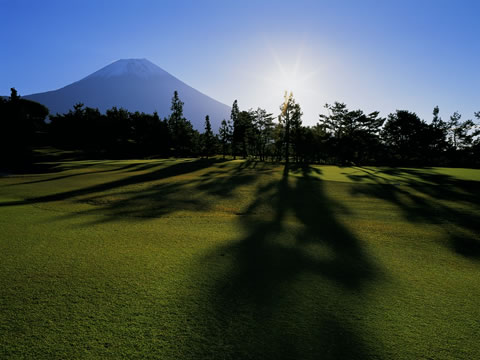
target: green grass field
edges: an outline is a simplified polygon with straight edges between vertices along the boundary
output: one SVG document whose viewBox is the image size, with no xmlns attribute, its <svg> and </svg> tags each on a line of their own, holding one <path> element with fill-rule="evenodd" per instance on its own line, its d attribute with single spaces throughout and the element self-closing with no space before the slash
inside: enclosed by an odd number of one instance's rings
<svg viewBox="0 0 480 360">
<path fill-rule="evenodd" d="M 139 161 L 69 161 L 47 164 L 38 173 L 0 177 L 0 359 L 150 358 L 155 359 L 480 359 L 480 170 L 432 168 L 426 169 L 320 166 L 300 167 L 241 161 L 167 159 Z"/>
</svg>

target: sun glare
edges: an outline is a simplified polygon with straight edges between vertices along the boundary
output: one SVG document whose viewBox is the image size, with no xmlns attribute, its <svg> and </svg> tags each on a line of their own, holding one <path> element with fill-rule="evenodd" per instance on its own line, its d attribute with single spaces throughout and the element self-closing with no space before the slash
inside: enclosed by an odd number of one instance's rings
<svg viewBox="0 0 480 360">
<path fill-rule="evenodd" d="M 266 77 L 270 93 L 276 96 L 283 94 L 286 90 L 288 93 L 292 92 L 296 96 L 309 93 L 315 93 L 315 88 L 314 79 L 318 72 L 317 70 L 307 69 L 304 61 L 302 61 L 304 57 L 304 52 L 302 48 L 298 50 L 296 58 L 292 61 L 291 57 L 280 58 L 277 53 L 277 52 L 270 48 L 273 60 L 273 65 L 270 71 Z"/>
</svg>

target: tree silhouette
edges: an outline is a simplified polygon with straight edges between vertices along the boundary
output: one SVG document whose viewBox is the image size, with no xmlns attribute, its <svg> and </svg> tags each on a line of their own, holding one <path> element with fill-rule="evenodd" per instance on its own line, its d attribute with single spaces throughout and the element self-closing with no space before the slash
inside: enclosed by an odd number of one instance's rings
<svg viewBox="0 0 480 360">
<path fill-rule="evenodd" d="M 288 163 L 290 156 L 290 146 L 291 144 L 290 133 L 292 126 L 301 126 L 301 117 L 303 114 L 301 111 L 300 105 L 296 103 L 296 102 L 291 91 L 289 95 L 286 91 L 285 94 L 283 103 L 280 107 L 281 113 L 279 116 L 279 122 L 284 125 L 285 129 L 284 139 L 285 153 L 285 162 Z"/>
<path fill-rule="evenodd" d="M 231 130 L 226 120 L 224 118 L 221 123 L 221 126 L 219 130 L 219 138 L 221 145 L 223 158 L 224 160 L 228 150 L 228 146 L 231 139 Z"/>
<path fill-rule="evenodd" d="M 476 126 L 472 120 L 460 121 L 461 116 L 458 112 L 454 112 L 454 114 L 450 117 L 450 121 L 448 123 L 448 127 L 449 139 L 452 146 L 455 150 L 461 150 L 466 148 L 472 145 L 474 138 L 477 134 L 475 130 Z"/>
<path fill-rule="evenodd" d="M 449 146 L 447 140 L 448 125 L 439 115 L 440 111 L 438 106 L 435 106 L 433 110 L 433 116 L 432 121 L 429 125 L 428 131 L 425 135 L 424 141 L 430 146 L 428 155 L 431 160 L 435 162 L 441 162 L 443 157 L 445 156 Z"/>
<path fill-rule="evenodd" d="M 55 146 L 62 149 L 79 150 L 93 157 L 102 157 L 203 156 L 210 157 L 220 150 L 224 158 L 230 152 L 235 160 L 239 155 L 265 161 L 269 158 L 274 161 L 332 164 L 365 164 L 461 166 L 480 166 L 480 127 L 474 122 L 480 119 L 480 111 L 474 113 L 475 120 L 462 121 L 459 113 L 455 112 L 447 122 L 441 119 L 439 106 L 434 107 L 432 121 L 428 123 L 421 119 L 413 112 L 402 110 L 389 114 L 387 119 L 380 117 L 377 111 L 367 114 L 360 110 L 349 110 L 346 104 L 339 102 L 324 105 L 328 114 L 320 114 L 318 123 L 311 127 L 302 125 L 302 112 L 292 93 L 286 93 L 280 109 L 279 122 L 275 124 L 272 114 L 263 109 L 240 111 L 237 100 L 233 102 L 230 119 L 222 121 L 217 137 L 213 132 L 210 118 L 206 116 L 204 133 L 200 134 L 184 116 L 182 102 L 176 90 L 171 100 L 171 114 L 162 121 L 157 114 L 132 113 L 125 109 L 113 107 L 103 114 L 97 109 L 86 107 L 81 103 L 76 104 L 67 113 L 51 115 L 49 125 L 44 120 L 49 110 L 42 105 L 22 98 L 13 87 L 9 98 L 0 98 L 0 148 L 2 164 L 11 168 L 13 163 L 28 164 L 32 159 L 32 147 L 38 144 Z"/>
<path fill-rule="evenodd" d="M 32 148 L 38 136 L 39 131 L 43 130 L 45 123 L 44 121 L 49 112 L 47 108 L 39 103 L 21 98 L 15 88 L 11 88 L 11 95 L 8 100 L 2 99 L 0 103 L 0 164 L 9 168 L 15 168 L 28 166 L 32 161 Z"/>
<path fill-rule="evenodd" d="M 261 161 L 265 161 L 267 154 L 267 148 L 273 141 L 273 130 L 275 125 L 273 122 L 273 114 L 269 113 L 265 110 L 257 107 L 257 110 L 253 111 L 252 114 L 254 121 L 254 126 L 256 130 L 256 139 L 259 157 Z"/>
<path fill-rule="evenodd" d="M 234 160 L 236 159 L 237 151 L 237 146 L 238 140 L 240 136 L 239 112 L 239 109 L 237 100 L 234 100 L 232 107 L 230 121 L 231 119 L 232 127 L 233 127 L 232 132 L 232 153 Z"/>
<path fill-rule="evenodd" d="M 195 136 L 192 124 L 183 116 L 183 106 L 184 104 L 180 99 L 177 91 L 175 90 L 172 98 L 171 109 L 172 113 L 169 117 L 168 122 L 172 144 L 175 150 L 175 156 L 187 156 L 192 153 L 192 148 L 195 146 L 194 141 L 194 136 Z"/>
<path fill-rule="evenodd" d="M 326 103 L 325 107 L 328 111 L 328 115 L 319 114 L 319 125 L 323 127 L 324 131 L 331 135 L 329 142 L 334 151 L 335 155 L 343 163 L 359 163 L 372 158 L 372 154 L 378 152 L 379 145 L 379 133 L 385 119 L 379 117 L 379 112 L 373 112 L 367 115 L 361 110 L 350 111 L 344 103 L 336 102 L 332 105 Z"/>
<path fill-rule="evenodd" d="M 249 155 L 249 151 L 250 145 L 253 141 L 252 136 L 253 138 L 253 131 L 252 116 L 249 111 L 242 111 L 238 113 L 238 116 L 236 130 L 234 134 L 236 141 L 237 146 L 241 144 L 241 152 L 244 159 Z"/>
<path fill-rule="evenodd" d="M 394 154 L 394 158 L 401 163 L 406 164 L 417 164 L 422 163 L 425 159 L 423 155 L 429 144 L 425 142 L 425 135 L 428 131 L 428 125 L 418 117 L 415 113 L 404 110 L 397 110 L 396 112 L 388 115 L 388 119 L 382 131 L 382 138 L 390 149 Z"/>
<path fill-rule="evenodd" d="M 207 159 L 214 153 L 215 138 L 212 131 L 211 126 L 210 120 L 208 115 L 206 115 L 205 120 L 205 132 L 203 135 L 203 152 Z"/>
</svg>

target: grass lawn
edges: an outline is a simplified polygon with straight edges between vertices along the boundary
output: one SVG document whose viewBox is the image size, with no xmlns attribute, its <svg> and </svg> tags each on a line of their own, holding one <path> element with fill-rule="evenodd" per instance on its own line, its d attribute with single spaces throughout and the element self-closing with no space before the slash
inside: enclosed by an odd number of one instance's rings
<svg viewBox="0 0 480 360">
<path fill-rule="evenodd" d="M 0 359 L 146 358 L 159 359 L 480 359 L 480 170 L 436 168 L 425 169 L 321 166 L 299 167 L 240 161 L 170 159 L 137 161 L 69 161 L 47 164 L 39 173 L 0 177 Z"/>
</svg>

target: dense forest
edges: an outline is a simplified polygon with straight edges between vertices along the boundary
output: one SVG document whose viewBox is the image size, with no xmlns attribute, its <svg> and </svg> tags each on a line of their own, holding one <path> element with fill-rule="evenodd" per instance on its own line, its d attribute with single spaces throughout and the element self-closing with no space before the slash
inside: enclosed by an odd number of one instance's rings
<svg viewBox="0 0 480 360">
<path fill-rule="evenodd" d="M 351 165 L 432 166 L 480 167 L 480 130 L 474 120 L 461 120 L 461 115 L 456 112 L 446 120 L 441 119 L 438 106 L 434 108 L 431 121 L 427 122 L 419 118 L 414 112 L 400 109 L 384 118 L 379 116 L 379 112 L 365 113 L 361 110 L 350 110 L 345 103 L 325 104 L 326 115 L 320 113 L 317 125 L 305 127 L 302 123 L 302 111 L 292 94 L 286 94 L 279 108 L 279 115 L 275 116 L 263 109 L 240 110 L 237 100 L 233 102 L 230 119 L 224 119 L 217 134 L 213 133 L 208 115 L 205 116 L 205 127 L 203 133 L 197 132 L 183 114 L 183 104 L 176 90 L 173 95 L 170 115 L 162 120 L 157 114 L 133 113 L 121 108 L 112 107 L 103 114 L 98 110 L 77 103 L 68 113 L 51 115 L 49 121 L 45 121 L 49 113 L 46 106 L 21 98 L 13 87 L 9 98 L 0 98 L 0 151 L 1 167 L 11 168 L 28 165 L 33 161 L 32 150 L 45 145 L 67 150 L 80 150 L 88 156 L 100 158 L 205 157 L 217 155 L 236 158 L 247 158 L 263 161 L 277 161 L 326 164 Z M 475 120 L 480 120 L 480 111 L 474 114 Z"/>
</svg>

